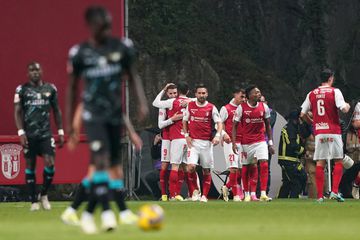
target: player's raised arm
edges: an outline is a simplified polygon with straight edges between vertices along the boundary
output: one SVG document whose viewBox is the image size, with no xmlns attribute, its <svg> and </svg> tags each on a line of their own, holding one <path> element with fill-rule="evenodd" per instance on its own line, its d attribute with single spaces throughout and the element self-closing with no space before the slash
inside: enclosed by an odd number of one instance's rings
<svg viewBox="0 0 360 240">
<path fill-rule="evenodd" d="M 176 85 L 172 83 L 168 83 L 159 93 L 156 97 L 152 103 L 153 106 L 157 108 L 159 108 L 170 109 L 172 106 L 175 99 L 173 98 L 172 98 L 165 100 L 161 100 L 162 96 L 163 97 L 170 86 L 174 86 Z"/>
<path fill-rule="evenodd" d="M 339 108 L 343 113 L 347 113 L 349 111 L 350 107 L 349 103 L 345 102 L 342 92 L 338 89 L 335 89 L 334 91 L 335 97 L 335 101 L 337 108 Z"/>
</svg>

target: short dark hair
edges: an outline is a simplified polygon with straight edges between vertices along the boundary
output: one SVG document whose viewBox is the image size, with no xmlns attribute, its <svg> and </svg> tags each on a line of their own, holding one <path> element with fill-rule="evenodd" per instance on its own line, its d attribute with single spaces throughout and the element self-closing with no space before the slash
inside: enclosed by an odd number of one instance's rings
<svg viewBox="0 0 360 240">
<path fill-rule="evenodd" d="M 207 86 L 203 83 L 199 83 L 195 85 L 195 93 L 199 88 L 203 88 L 207 89 Z"/>
<path fill-rule="evenodd" d="M 40 66 L 41 66 L 39 62 L 35 61 L 32 61 L 28 63 L 27 68 L 29 68 L 31 66 L 38 64 Z"/>
<path fill-rule="evenodd" d="M 328 82 L 328 79 L 332 76 L 334 76 L 335 72 L 328 68 L 324 68 L 321 72 L 320 75 L 320 79 L 321 83 Z"/>
<path fill-rule="evenodd" d="M 187 83 L 183 81 L 181 81 L 177 83 L 177 86 L 179 94 L 187 94 L 189 90 L 189 87 Z"/>
<path fill-rule="evenodd" d="M 237 93 L 241 92 L 242 93 L 246 93 L 245 90 L 246 89 L 244 89 L 239 86 L 234 86 L 232 93 L 234 94 Z"/>
<path fill-rule="evenodd" d="M 170 89 L 177 89 L 177 86 L 174 84 L 169 85 L 166 89 L 166 91 Z"/>
<path fill-rule="evenodd" d="M 85 14 L 84 16 L 87 23 L 90 24 L 98 17 L 100 17 L 105 20 L 107 20 L 105 19 L 111 20 L 111 16 L 107 10 L 104 7 L 100 6 L 91 6 L 86 9 Z"/>
<path fill-rule="evenodd" d="M 245 90 L 246 97 L 249 98 L 249 95 L 252 90 L 256 88 L 259 88 L 255 85 L 252 85 L 248 86 Z"/>
</svg>

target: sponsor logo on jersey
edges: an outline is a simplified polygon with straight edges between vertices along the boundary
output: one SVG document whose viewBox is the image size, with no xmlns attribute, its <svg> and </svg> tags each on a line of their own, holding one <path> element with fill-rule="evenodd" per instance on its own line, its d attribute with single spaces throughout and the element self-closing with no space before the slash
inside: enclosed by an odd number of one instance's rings
<svg viewBox="0 0 360 240">
<path fill-rule="evenodd" d="M 246 123 L 250 123 L 252 121 L 248 118 L 246 118 L 245 121 Z"/>
<path fill-rule="evenodd" d="M 9 179 L 13 179 L 17 177 L 20 171 L 20 153 L 22 149 L 23 148 L 19 145 L 15 144 L 5 144 L 1 146 L 0 145 L 1 159 L 2 173 L 5 178 Z"/>
<path fill-rule="evenodd" d="M 318 123 L 315 124 L 315 129 L 318 130 L 330 129 L 329 128 L 329 127 L 328 123 L 322 122 Z"/>
</svg>

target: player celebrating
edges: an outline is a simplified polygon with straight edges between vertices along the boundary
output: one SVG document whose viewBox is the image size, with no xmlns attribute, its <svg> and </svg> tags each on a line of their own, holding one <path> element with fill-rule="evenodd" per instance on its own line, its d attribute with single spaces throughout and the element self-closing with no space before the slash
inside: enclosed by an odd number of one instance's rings
<svg viewBox="0 0 360 240">
<path fill-rule="evenodd" d="M 260 102 L 261 94 L 260 90 L 256 86 L 252 85 L 246 89 L 246 96 L 248 101 L 240 104 L 237 109 L 235 114 L 232 131 L 232 136 L 233 150 L 236 155 L 239 151 L 239 146 L 236 140 L 239 122 L 241 124 L 242 134 L 241 146 L 244 155 L 242 159 L 243 163 L 242 174 L 242 179 L 244 187 L 245 195 L 244 201 L 258 201 L 256 194 L 256 190 L 258 175 L 257 162 L 260 161 L 260 188 L 261 192 L 260 201 L 271 201 L 272 199 L 266 195 L 267 184 L 268 180 L 268 153 L 274 154 L 274 150 L 270 122 L 270 111 L 268 106 L 264 103 Z M 267 145 L 265 139 L 265 130 L 269 140 Z M 249 192 L 249 180 L 250 182 L 250 195 Z"/>
<path fill-rule="evenodd" d="M 178 121 L 169 127 L 169 137 L 171 141 L 170 153 L 170 157 L 171 169 L 169 181 L 170 198 L 174 200 L 182 201 L 183 199 L 180 193 L 182 183 L 184 178 L 184 174 L 183 170 L 179 166 L 184 162 L 186 162 L 186 142 L 185 137 L 182 131 L 182 121 Z M 169 99 L 165 101 L 160 101 L 161 97 L 164 93 L 164 90 L 156 97 L 153 103 L 154 107 L 164 108 L 168 109 L 169 117 L 173 117 L 178 115 L 182 115 L 189 100 L 186 95 L 187 95 L 189 90 L 186 82 L 180 82 L 177 84 L 177 88 L 179 96 L 175 99 Z M 191 188 L 189 185 L 189 191 L 191 194 Z"/>
<path fill-rule="evenodd" d="M 50 125 L 50 114 L 51 108 L 53 109 L 56 125 L 58 129 L 59 139 L 59 147 L 62 147 L 64 142 L 64 133 L 62 125 L 61 111 L 58 105 L 57 90 L 54 84 L 47 83 L 42 80 L 42 69 L 39 63 L 35 62 L 31 62 L 28 66 L 28 72 L 29 82 L 17 87 L 14 99 L 15 107 L 15 122 L 18 129 L 18 134 L 20 137 L 21 144 L 24 148 L 24 153 L 26 161 L 26 169 L 25 171 L 26 181 L 30 194 L 31 206 L 30 210 L 33 211 L 39 210 L 40 208 L 36 194 L 36 177 L 35 173 L 36 161 L 36 156 L 42 156 L 44 159 L 43 183 L 40 195 L 40 200 L 42 205 L 45 210 L 50 210 L 51 206 L 48 200 L 47 192 L 52 182 L 55 171 L 54 165 L 55 155 L 55 141 L 52 135 Z"/>
<path fill-rule="evenodd" d="M 207 101 L 208 93 L 207 87 L 203 84 L 196 85 L 195 91 L 196 101 L 189 102 L 185 112 L 184 111 L 183 126 L 183 130 L 188 148 L 187 153 L 188 174 L 193 176 L 191 181 L 192 189 L 195 189 L 192 194 L 192 200 L 194 201 L 199 200 L 198 190 L 196 189 L 197 183 L 197 179 L 194 175 L 196 166 L 199 160 L 203 170 L 203 174 L 202 195 L 200 199 L 201 202 L 207 202 L 208 200 L 207 196 L 211 185 L 211 174 L 210 170 L 214 167 L 213 150 L 213 145 L 217 145 L 219 143 L 222 130 L 222 124 L 220 116 L 216 107 Z M 212 121 L 216 123 L 217 127 L 216 137 L 212 138 Z"/>
<path fill-rule="evenodd" d="M 164 201 L 168 201 L 168 196 L 166 191 L 166 187 L 169 181 L 169 172 L 168 170 L 170 162 L 170 137 L 169 133 L 170 129 L 170 125 L 174 124 L 174 122 L 182 119 L 182 114 L 175 114 L 170 118 L 168 118 L 169 114 L 169 109 L 161 108 L 159 111 L 158 122 L 158 126 L 162 131 L 161 155 L 161 162 L 160 179 L 161 195 L 162 193 L 161 200 Z M 177 93 L 177 89 L 176 85 L 172 84 L 167 84 L 164 89 L 168 98 L 169 99 L 176 98 L 178 94 Z"/>
<path fill-rule="evenodd" d="M 346 103 L 340 90 L 332 87 L 335 79 L 334 72 L 329 69 L 324 69 L 321 73 L 321 84 L 322 85 L 308 93 L 306 98 L 301 107 L 301 117 L 305 120 L 309 121 L 306 117 L 306 113 L 311 110 L 313 117 L 313 127 L 315 138 L 315 146 L 314 161 L 316 161 L 316 173 L 317 199 L 318 202 L 324 202 L 323 194 L 324 176 L 324 168 L 326 159 L 334 159 L 334 164 L 332 188 L 330 195 L 330 199 L 335 199 L 340 202 L 345 201 L 338 192 L 339 185 L 342 175 L 343 168 L 342 164 L 343 154 L 343 144 L 341 136 L 341 129 L 339 121 L 338 108 L 344 113 L 346 113 L 350 110 L 350 104 Z"/>
<path fill-rule="evenodd" d="M 120 223 L 131 223 L 136 221 L 136 216 L 125 206 L 123 188 L 124 188 L 123 175 L 120 154 L 120 142 L 122 127 L 121 79 L 124 74 L 128 75 L 130 84 L 135 87 L 136 97 L 139 101 L 139 120 L 143 120 L 148 112 L 147 104 L 141 82 L 137 75 L 133 62 L 135 57 L 133 45 L 129 38 L 122 41 L 111 36 L 111 16 L 104 8 L 95 6 L 87 9 L 85 15 L 86 22 L 91 32 L 91 36 L 89 40 L 81 44 L 73 46 L 69 53 L 69 61 L 68 68 L 70 79 L 68 87 L 67 103 L 67 124 L 70 136 L 74 133 L 71 124 L 76 101 L 75 96 L 78 86 L 78 80 L 82 77 L 85 81 L 84 92 L 82 96 L 84 107 L 82 114 L 91 152 L 91 163 L 95 165 L 96 170 L 92 175 L 90 180 L 91 186 L 90 190 L 89 203 L 81 218 L 80 225 L 85 233 L 92 234 L 98 232 L 93 217 L 93 213 L 97 204 L 101 203 L 103 210 L 102 217 L 102 227 L 107 230 L 116 228 L 116 219 L 109 206 L 108 189 L 112 191 L 116 202 L 120 210 Z M 109 179 L 108 170 L 110 174 Z"/>
<path fill-rule="evenodd" d="M 245 94 L 245 90 L 238 87 L 235 87 L 233 91 L 233 98 L 227 105 L 223 106 L 220 110 L 220 115 L 223 125 L 223 135 L 222 137 L 224 142 L 223 145 L 224 154 L 227 168 L 230 171 L 229 176 L 229 180 L 227 184 L 222 187 L 222 192 L 224 201 L 228 201 L 229 189 L 231 187 L 234 196 L 233 201 L 241 201 L 241 172 L 241 154 L 235 155 L 232 149 L 231 138 L 232 125 L 233 123 L 234 114 L 239 104 L 240 104 L 246 100 Z M 241 129 L 239 126 L 237 129 L 236 143 L 240 146 L 241 138 Z"/>
</svg>

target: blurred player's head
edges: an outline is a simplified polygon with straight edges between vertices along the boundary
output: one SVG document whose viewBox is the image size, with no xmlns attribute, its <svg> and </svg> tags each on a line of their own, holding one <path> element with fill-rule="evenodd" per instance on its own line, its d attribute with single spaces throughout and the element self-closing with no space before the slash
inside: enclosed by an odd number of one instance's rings
<svg viewBox="0 0 360 240">
<path fill-rule="evenodd" d="M 178 92 L 177 87 L 176 85 L 169 85 L 171 86 L 167 87 L 166 92 L 166 94 L 169 99 L 172 98 L 176 98 L 178 96 Z"/>
<path fill-rule="evenodd" d="M 266 104 L 268 103 L 264 95 L 263 94 L 260 98 L 260 102 L 262 102 Z"/>
<path fill-rule="evenodd" d="M 88 8 L 87 9 L 85 13 L 85 19 L 88 26 L 95 41 L 100 42 L 104 41 L 104 40 L 110 36 L 111 32 L 111 26 L 112 20 L 111 16 L 108 11 L 104 8 L 100 6 L 92 6 Z"/>
<path fill-rule="evenodd" d="M 187 95 L 189 91 L 189 87 L 187 83 L 182 81 L 179 81 L 177 85 L 179 94 L 182 95 Z"/>
<path fill-rule="evenodd" d="M 200 83 L 202 84 L 197 84 L 195 88 L 195 97 L 196 97 L 198 102 L 202 104 L 203 102 L 204 104 L 208 96 L 208 92 L 207 88 L 204 84 Z"/>
<path fill-rule="evenodd" d="M 235 86 L 233 90 L 233 95 L 235 102 L 235 104 L 239 105 L 241 103 L 245 102 L 246 100 L 245 90 L 237 86 Z"/>
<path fill-rule="evenodd" d="M 259 102 L 262 95 L 261 96 L 261 92 L 258 87 L 254 85 L 250 85 L 250 86 L 246 88 L 245 93 L 246 91 L 246 96 L 249 101 L 255 102 Z"/>
<path fill-rule="evenodd" d="M 333 83 L 335 79 L 334 75 L 336 74 L 331 70 L 332 69 L 326 68 L 322 70 L 320 75 L 320 79 L 321 83 L 326 83 L 330 85 L 330 87 Z"/>
<path fill-rule="evenodd" d="M 30 81 L 36 84 L 41 81 L 42 74 L 42 70 L 40 65 L 39 63 L 34 61 L 35 62 L 30 62 L 28 65 L 28 77 Z"/>
</svg>

